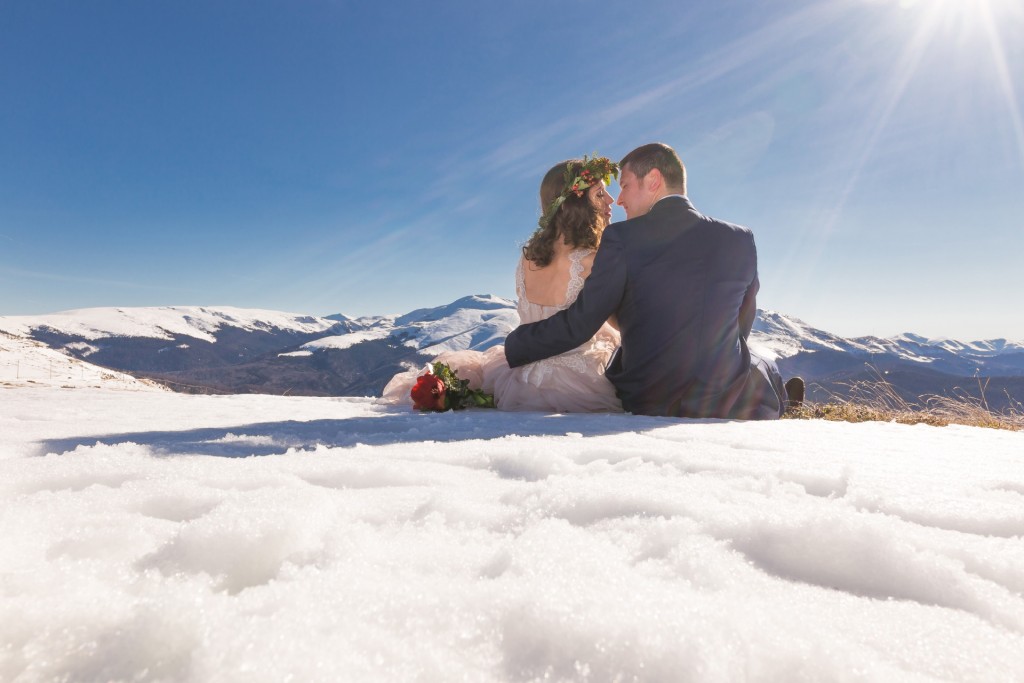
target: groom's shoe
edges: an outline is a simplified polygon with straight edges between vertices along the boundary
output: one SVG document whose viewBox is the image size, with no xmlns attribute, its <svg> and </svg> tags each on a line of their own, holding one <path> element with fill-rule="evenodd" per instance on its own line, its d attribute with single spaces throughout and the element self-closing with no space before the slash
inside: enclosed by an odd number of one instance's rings
<svg viewBox="0 0 1024 683">
<path fill-rule="evenodd" d="M 786 412 L 798 409 L 802 406 L 805 396 L 805 385 L 804 380 L 800 377 L 791 377 L 785 384 L 785 389 L 787 393 L 787 399 Z"/>
</svg>

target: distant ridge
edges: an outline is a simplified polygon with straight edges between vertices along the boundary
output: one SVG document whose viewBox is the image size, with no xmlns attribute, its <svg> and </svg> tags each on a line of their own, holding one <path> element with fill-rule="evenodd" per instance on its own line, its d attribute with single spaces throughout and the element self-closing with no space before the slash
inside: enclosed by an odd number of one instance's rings
<svg viewBox="0 0 1024 683">
<path fill-rule="evenodd" d="M 1004 339 L 964 342 L 947 339 L 931 339 L 908 332 L 888 339 L 871 336 L 844 338 L 812 327 L 797 318 L 773 311 L 759 311 L 750 340 L 751 347 L 780 362 L 813 353 L 832 352 L 848 355 L 852 359 L 886 364 L 897 361 L 904 361 L 939 372 L 960 376 L 987 375 L 1024 376 L 1024 343 L 1008 341 Z M 823 374 L 819 370 L 815 376 Z"/>
<path fill-rule="evenodd" d="M 500 343 L 520 321 L 513 301 L 484 294 L 467 296 L 441 306 L 417 309 L 404 314 L 353 318 L 340 314 L 321 316 L 229 307 L 93 308 L 36 316 L 0 317 L 0 328 L 9 339 L 28 340 L 90 364 L 160 380 L 178 389 L 318 395 L 377 395 L 393 373 L 422 364 L 442 351 L 469 349 L 484 350 Z M 865 337 L 845 338 L 814 327 L 797 318 L 776 311 L 759 311 L 750 340 L 750 348 L 776 361 L 785 376 L 800 374 L 811 384 L 811 399 L 841 392 L 848 383 L 885 377 L 909 397 L 978 386 L 977 377 L 991 378 L 990 393 L 1024 395 L 1024 343 L 999 339 L 965 342 L 906 333 L 891 338 Z"/>
</svg>

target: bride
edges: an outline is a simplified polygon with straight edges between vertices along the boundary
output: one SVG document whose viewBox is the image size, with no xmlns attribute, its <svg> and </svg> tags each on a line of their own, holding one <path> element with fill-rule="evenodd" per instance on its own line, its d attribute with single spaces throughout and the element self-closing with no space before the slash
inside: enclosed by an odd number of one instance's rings
<svg viewBox="0 0 1024 683">
<path fill-rule="evenodd" d="M 614 199 L 607 188 L 610 178 L 618 176 L 618 166 L 605 157 L 586 158 L 558 163 L 547 172 L 540 186 L 540 198 L 543 214 L 538 228 L 525 245 L 515 275 L 518 313 L 522 324 L 544 319 L 570 306 L 576 299 L 591 268 L 603 231 L 609 223 Z M 498 409 L 512 411 L 573 412 L 618 412 L 623 410 L 612 385 L 604 376 L 604 369 L 619 343 L 619 334 L 612 320 L 605 323 L 595 336 L 579 347 L 563 354 L 514 369 L 508 367 L 502 345 L 481 352 L 469 350 L 441 354 L 436 360 L 447 364 L 463 379 L 468 379 L 471 387 L 493 394 Z M 395 376 L 384 389 L 383 402 L 411 404 L 410 391 L 422 370 L 409 370 Z"/>
</svg>

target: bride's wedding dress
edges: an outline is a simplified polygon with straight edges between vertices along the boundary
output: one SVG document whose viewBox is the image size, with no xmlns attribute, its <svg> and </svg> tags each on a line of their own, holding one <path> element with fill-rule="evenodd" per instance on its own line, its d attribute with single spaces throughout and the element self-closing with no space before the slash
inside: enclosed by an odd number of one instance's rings
<svg viewBox="0 0 1024 683">
<path fill-rule="evenodd" d="M 441 354 L 436 360 L 447 364 L 463 379 L 469 379 L 471 388 L 479 388 L 494 395 L 498 409 L 510 411 L 574 412 L 622 412 L 622 407 L 612 384 L 604 377 L 604 370 L 619 342 L 619 332 L 605 322 L 595 336 L 579 347 L 563 354 L 514 369 L 509 368 L 505 359 L 503 346 L 496 346 L 482 352 L 470 350 Z M 568 253 L 569 267 L 564 302 L 559 305 L 542 305 L 531 302 L 527 296 L 525 281 L 525 260 L 521 258 L 516 271 L 517 310 L 522 324 L 542 320 L 570 306 L 576 299 L 583 287 L 584 259 L 594 250 L 578 249 Z M 388 403 L 411 404 L 410 391 L 422 369 L 414 369 L 396 375 L 384 389 L 382 400 Z"/>
</svg>

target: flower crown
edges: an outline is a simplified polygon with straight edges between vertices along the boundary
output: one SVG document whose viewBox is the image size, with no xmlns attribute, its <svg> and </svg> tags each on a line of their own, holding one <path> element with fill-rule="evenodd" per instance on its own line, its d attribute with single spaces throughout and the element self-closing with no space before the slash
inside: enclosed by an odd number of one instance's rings
<svg viewBox="0 0 1024 683">
<path fill-rule="evenodd" d="M 619 166 L 606 157 L 600 157 L 595 154 L 592 158 L 584 155 L 581 169 L 578 175 L 573 174 L 573 162 L 569 162 L 566 166 L 565 175 L 565 183 L 561 192 L 551 203 L 539 221 L 540 228 L 545 230 L 562 204 L 570 194 L 574 194 L 578 197 L 582 197 L 589 188 L 602 180 L 605 184 L 610 184 L 612 176 L 617 179 L 619 175 Z"/>
</svg>

